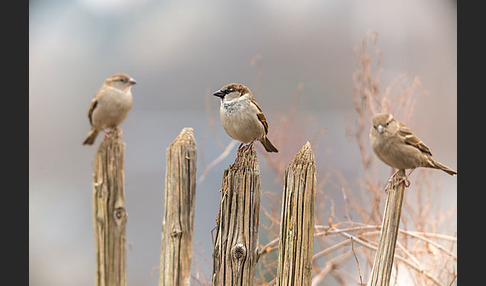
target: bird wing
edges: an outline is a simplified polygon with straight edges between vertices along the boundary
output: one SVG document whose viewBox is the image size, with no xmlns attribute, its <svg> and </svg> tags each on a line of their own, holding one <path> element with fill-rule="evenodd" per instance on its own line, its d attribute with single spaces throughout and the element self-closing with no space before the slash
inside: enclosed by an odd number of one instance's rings
<svg viewBox="0 0 486 286">
<path fill-rule="evenodd" d="M 261 108 L 256 102 L 253 98 L 251 101 L 255 106 L 256 106 L 259 111 L 259 113 L 257 113 L 257 116 L 259 120 L 263 125 L 264 126 L 265 134 L 269 133 L 268 132 L 268 124 L 266 119 L 263 113 Z"/>
<path fill-rule="evenodd" d="M 98 103 L 97 97 L 94 97 L 91 102 L 88 113 L 88 117 L 91 125 L 92 125 L 92 116 L 93 112 L 95 109 Z"/>
<path fill-rule="evenodd" d="M 404 124 L 400 123 L 400 125 L 399 134 L 405 138 L 405 143 L 414 147 L 425 153 L 430 154 L 428 155 L 432 156 L 431 149 L 416 136 L 414 134 L 409 128 L 404 125 Z"/>
</svg>

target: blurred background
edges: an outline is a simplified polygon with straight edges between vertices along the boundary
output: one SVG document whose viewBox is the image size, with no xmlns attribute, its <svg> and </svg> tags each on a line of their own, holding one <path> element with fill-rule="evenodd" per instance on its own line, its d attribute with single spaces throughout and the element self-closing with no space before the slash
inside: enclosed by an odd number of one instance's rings
<svg viewBox="0 0 486 286">
<path fill-rule="evenodd" d="M 184 127 L 193 127 L 198 147 L 198 165 L 193 258 L 200 268 L 191 270 L 202 280 L 210 277 L 212 257 L 211 231 L 214 227 L 219 205 L 222 173 L 236 158 L 236 146 L 222 162 L 201 176 L 205 167 L 218 157 L 231 141 L 222 128 L 219 119 L 220 99 L 210 95 L 228 82 L 244 83 L 253 91 L 269 122 L 269 137 L 280 150 L 278 154 L 264 155 L 261 146 L 256 146 L 260 164 L 263 190 L 281 197 L 283 172 L 271 162 L 285 162 L 284 167 L 307 141 L 311 141 L 320 175 L 336 169 L 347 179 L 352 190 L 358 191 L 363 170 L 357 145 L 347 134 L 353 123 L 353 73 L 357 70 L 355 48 L 371 30 L 378 35 L 370 54 L 380 53 L 380 86 L 384 89 L 400 77 L 408 84 L 417 76 L 421 82 L 411 118 L 400 118 L 431 148 L 436 159 L 457 170 L 457 1 L 432 0 L 368 1 L 243 1 L 231 4 L 224 1 L 81 0 L 73 1 L 46 0 L 29 2 L 29 285 L 93 285 L 96 267 L 92 207 L 92 176 L 95 151 L 104 136 L 99 136 L 93 146 L 81 146 L 90 129 L 87 113 L 92 98 L 107 77 L 120 72 L 127 73 L 138 81 L 133 88 L 134 106 L 121 127 L 125 144 L 125 205 L 128 213 L 127 234 L 127 285 L 158 285 L 161 233 L 163 214 L 166 149 Z M 441 189 L 438 211 L 454 209 L 457 201 L 457 178 L 438 171 L 432 176 Z M 390 168 L 377 161 L 383 183 L 388 179 Z M 445 234 L 454 235 L 456 224 L 455 213 Z M 263 244 L 268 241 L 262 229 L 260 235 Z M 262 205 L 269 203 L 262 197 Z"/>
</svg>

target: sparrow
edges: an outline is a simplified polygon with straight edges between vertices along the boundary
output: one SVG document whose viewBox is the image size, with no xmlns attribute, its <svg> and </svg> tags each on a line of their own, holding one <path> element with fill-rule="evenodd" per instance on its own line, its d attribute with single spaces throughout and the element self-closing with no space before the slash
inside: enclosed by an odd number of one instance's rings
<svg viewBox="0 0 486 286">
<path fill-rule="evenodd" d="M 238 149 L 244 144 L 248 144 L 252 145 L 255 140 L 260 141 L 267 152 L 278 152 L 278 150 L 267 137 L 268 129 L 268 123 L 260 107 L 256 102 L 252 93 L 249 88 L 241 84 L 235 83 L 231 83 L 224 86 L 219 90 L 212 94 L 221 98 L 220 113 L 220 117 L 223 127 L 229 136 L 234 139 L 242 142 Z"/>
<path fill-rule="evenodd" d="M 392 114 L 386 113 L 378 113 L 372 117 L 372 125 L 369 136 L 372 149 L 377 157 L 386 164 L 399 170 L 411 169 L 410 173 L 406 177 L 412 173 L 415 168 L 422 167 L 439 169 L 451 175 L 456 175 L 457 172 L 437 161 L 433 157 L 430 148 L 424 143 L 405 125 L 397 121 Z"/>
<path fill-rule="evenodd" d="M 94 142 L 99 132 L 107 128 L 117 129 L 127 116 L 132 106 L 133 99 L 132 98 L 131 88 L 136 82 L 133 78 L 123 73 L 119 73 L 107 78 L 101 88 L 97 92 L 91 102 L 88 113 L 88 118 L 91 126 L 91 130 L 83 145 L 92 145 Z"/>
</svg>

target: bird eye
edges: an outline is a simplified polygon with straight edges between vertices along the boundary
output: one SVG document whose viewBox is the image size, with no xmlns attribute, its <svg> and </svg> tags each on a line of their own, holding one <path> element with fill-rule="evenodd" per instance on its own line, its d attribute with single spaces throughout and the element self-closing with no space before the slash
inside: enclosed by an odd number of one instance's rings
<svg viewBox="0 0 486 286">
<path fill-rule="evenodd" d="M 390 122 L 388 122 L 387 121 L 386 126 L 389 126 Z"/>
<path fill-rule="evenodd" d="M 120 80 L 121 82 L 125 82 L 127 80 L 125 78 L 121 78 Z"/>
</svg>

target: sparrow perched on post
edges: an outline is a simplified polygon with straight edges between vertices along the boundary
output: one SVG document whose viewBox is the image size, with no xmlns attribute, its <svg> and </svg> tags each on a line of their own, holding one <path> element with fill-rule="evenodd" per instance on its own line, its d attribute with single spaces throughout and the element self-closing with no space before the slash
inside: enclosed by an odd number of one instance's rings
<svg viewBox="0 0 486 286">
<path fill-rule="evenodd" d="M 88 113 L 88 117 L 92 128 L 83 145 L 92 145 L 94 142 L 99 132 L 107 128 L 111 128 L 116 129 L 124 120 L 127 116 L 132 106 L 133 99 L 132 98 L 131 87 L 137 82 L 132 78 L 125 74 L 119 73 L 107 78 L 101 88 L 97 92 L 91 102 Z"/>
<path fill-rule="evenodd" d="M 406 126 L 395 119 L 392 114 L 384 113 L 380 113 L 373 116 L 372 121 L 372 125 L 369 136 L 372 149 L 377 157 L 386 164 L 397 169 L 412 169 L 406 177 L 410 175 L 416 167 L 422 167 L 439 169 L 451 175 L 456 175 L 457 172 L 437 161 L 432 157 L 432 153 L 428 146 L 424 143 Z"/>
<path fill-rule="evenodd" d="M 260 106 L 256 102 L 249 88 L 241 84 L 232 83 L 225 86 L 212 94 L 221 98 L 220 113 L 220 118 L 224 129 L 230 137 L 241 142 L 240 147 L 244 144 L 252 144 L 256 140 L 260 141 L 267 152 L 278 152 L 277 149 L 266 136 L 268 132 L 268 124 Z"/>
</svg>

